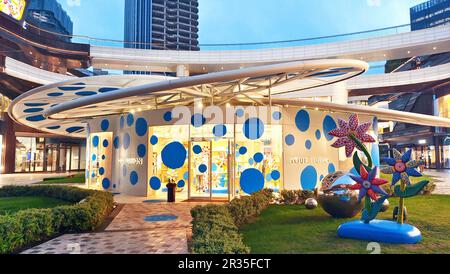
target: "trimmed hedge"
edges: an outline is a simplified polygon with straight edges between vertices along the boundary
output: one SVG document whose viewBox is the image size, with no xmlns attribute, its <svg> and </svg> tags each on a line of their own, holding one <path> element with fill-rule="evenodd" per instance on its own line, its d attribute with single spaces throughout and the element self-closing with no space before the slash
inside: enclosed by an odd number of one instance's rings
<svg viewBox="0 0 450 274">
<path fill-rule="evenodd" d="M 224 205 L 213 205 L 199 206 L 195 207 L 190 211 L 193 218 L 192 225 L 192 240 L 190 245 L 192 253 L 199 254 L 246 254 L 250 253 L 250 248 L 244 244 L 242 236 L 239 232 L 238 227 L 249 222 L 255 217 L 259 215 L 270 203 L 273 199 L 273 190 L 265 190 L 237 199 L 235 199 L 228 204 Z"/>
<path fill-rule="evenodd" d="M 11 253 L 19 249 L 37 242 L 44 240 L 61 233 L 90 231 L 95 230 L 112 211 L 114 204 L 112 193 L 82 189 L 74 187 L 56 186 L 7 186 L 0 189 L 0 197 L 39 196 L 44 196 L 58 199 L 74 203 L 74 205 L 65 206 L 61 206 L 49 209 L 26 209 L 10 215 L 4 215 L 0 216 L 0 253 Z"/>
<path fill-rule="evenodd" d="M 306 200 L 309 198 L 313 198 L 314 197 L 314 193 L 313 191 L 303 190 L 282 190 L 280 193 L 280 202 L 283 204 L 290 205 L 294 204 L 299 205 L 304 205 Z"/>
</svg>

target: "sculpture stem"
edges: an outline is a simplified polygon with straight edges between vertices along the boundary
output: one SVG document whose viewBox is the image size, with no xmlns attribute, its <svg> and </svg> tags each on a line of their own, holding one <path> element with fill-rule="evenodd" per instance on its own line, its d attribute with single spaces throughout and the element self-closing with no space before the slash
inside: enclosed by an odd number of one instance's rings
<svg viewBox="0 0 450 274">
<path fill-rule="evenodd" d="M 368 161 L 368 167 L 371 168 L 373 167 L 373 163 L 372 158 L 368 151 L 366 146 L 357 138 L 353 134 L 349 134 L 349 138 L 350 138 L 354 141 L 357 146 L 365 155 Z"/>
<path fill-rule="evenodd" d="M 402 224 L 404 223 L 404 198 L 402 197 L 400 197 L 399 200 L 398 214 L 397 219 L 397 223 Z M 402 179 L 401 184 L 401 190 L 404 191 L 405 191 L 406 185 Z"/>
</svg>

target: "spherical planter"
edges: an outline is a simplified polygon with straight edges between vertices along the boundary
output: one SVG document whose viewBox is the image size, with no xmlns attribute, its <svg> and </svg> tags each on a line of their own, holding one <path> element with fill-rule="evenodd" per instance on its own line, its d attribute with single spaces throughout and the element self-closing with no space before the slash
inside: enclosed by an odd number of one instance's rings
<svg viewBox="0 0 450 274">
<path fill-rule="evenodd" d="M 319 194 L 318 199 L 319 203 L 323 210 L 335 218 L 353 218 L 362 211 L 364 205 L 358 201 L 358 196 L 356 191 L 352 191 L 345 194 L 341 194 L 332 192 L 325 194 Z"/>
<path fill-rule="evenodd" d="M 305 201 L 305 205 L 306 209 L 313 210 L 311 209 L 316 209 L 318 206 L 318 202 L 313 198 L 309 198 Z"/>
</svg>

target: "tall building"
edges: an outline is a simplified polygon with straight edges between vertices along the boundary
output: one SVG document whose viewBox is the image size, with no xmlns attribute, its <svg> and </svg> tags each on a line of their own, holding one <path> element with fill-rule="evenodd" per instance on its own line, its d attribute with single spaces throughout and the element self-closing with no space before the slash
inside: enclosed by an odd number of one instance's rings
<svg viewBox="0 0 450 274">
<path fill-rule="evenodd" d="M 125 47 L 130 48 L 150 49 L 171 50 L 187 50 L 194 51 L 199 50 L 198 35 L 198 0 L 125 0 L 125 26 L 124 33 Z"/>
<path fill-rule="evenodd" d="M 411 30 L 413 31 L 437 26 L 450 23 L 450 0 L 431 0 L 410 8 L 411 26 Z"/>
<path fill-rule="evenodd" d="M 50 32 L 63 34 L 70 36 L 73 34 L 73 22 L 69 16 L 59 3 L 55 0 L 33 0 L 28 2 L 29 4 L 26 13 L 26 22 L 32 25 Z M 61 39 L 66 41 L 70 40 L 70 37 L 62 37 Z"/>
<path fill-rule="evenodd" d="M 382 140 L 391 147 L 401 150 L 408 148 L 413 148 L 415 158 L 423 160 L 428 168 L 435 168 L 439 169 L 443 168 L 450 169 L 450 130 L 441 128 L 420 126 L 402 123 L 395 123 L 381 135 Z M 421 88 L 412 90 L 407 93 L 398 93 L 379 96 L 374 96 L 369 99 L 369 103 L 372 105 L 385 101 L 390 109 L 438 116 L 446 118 L 450 118 L 450 81 L 444 81 L 425 85 Z M 450 24 L 450 0 L 431 0 L 410 8 L 411 20 L 411 30 L 414 31 L 446 24 Z M 386 73 L 390 73 L 394 70 L 398 72 L 412 70 L 441 65 L 450 62 L 450 53 L 443 53 L 433 55 L 421 56 L 399 60 L 388 61 L 386 65 Z"/>
</svg>

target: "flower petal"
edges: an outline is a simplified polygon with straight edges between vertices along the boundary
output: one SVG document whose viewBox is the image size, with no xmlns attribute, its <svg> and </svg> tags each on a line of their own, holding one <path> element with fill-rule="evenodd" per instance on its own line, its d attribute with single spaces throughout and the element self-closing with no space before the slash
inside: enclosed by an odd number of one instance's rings
<svg viewBox="0 0 450 274">
<path fill-rule="evenodd" d="M 349 124 L 350 130 L 354 131 L 358 128 L 359 120 L 357 115 L 356 114 L 352 114 L 351 116 L 350 114 L 349 120 Z"/>
<path fill-rule="evenodd" d="M 406 163 L 407 168 L 415 168 L 419 167 L 420 163 L 420 161 L 414 160 L 410 161 Z"/>
<path fill-rule="evenodd" d="M 357 130 L 356 128 L 356 133 L 360 135 L 364 134 L 369 130 L 372 125 L 372 123 L 368 122 L 369 123 L 364 123 L 358 126 Z"/>
<path fill-rule="evenodd" d="M 360 134 L 362 135 L 358 135 L 357 138 L 366 143 L 373 143 L 377 141 L 370 135 L 368 134 Z"/>
<path fill-rule="evenodd" d="M 367 189 L 365 188 L 361 188 L 359 192 L 358 202 L 359 201 L 360 203 L 363 197 L 364 199 L 364 195 L 365 197 L 367 193 Z"/>
<path fill-rule="evenodd" d="M 394 158 L 396 161 L 400 161 L 401 160 L 403 155 L 396 149 L 394 147 L 393 152 Z"/>
<path fill-rule="evenodd" d="M 401 174 L 398 172 L 394 172 L 393 174 L 392 181 L 392 185 L 395 185 L 401 178 Z"/>
<path fill-rule="evenodd" d="M 335 137 L 345 137 L 348 133 L 348 131 L 343 129 L 335 129 L 331 130 L 328 134 Z"/>
<path fill-rule="evenodd" d="M 372 189 L 369 189 L 367 192 L 367 193 L 370 197 L 371 199 L 376 201 L 377 199 L 378 201 L 378 197 Z"/>
<path fill-rule="evenodd" d="M 395 171 L 392 166 L 388 166 L 383 168 L 382 167 L 381 172 L 384 174 L 393 174 Z"/>
<path fill-rule="evenodd" d="M 402 157 L 402 162 L 405 163 L 409 162 L 411 159 L 412 150 L 411 149 L 407 151 Z"/>
<path fill-rule="evenodd" d="M 372 190 L 376 192 L 377 193 L 381 194 L 385 196 L 389 196 L 389 194 L 383 189 L 378 186 L 374 185 L 372 186 Z"/>
<path fill-rule="evenodd" d="M 342 137 L 335 141 L 332 145 L 332 147 L 337 148 L 339 148 L 347 145 L 347 144 L 350 140 L 346 137 Z"/>
<path fill-rule="evenodd" d="M 401 175 L 401 179 L 403 183 L 409 186 L 410 184 L 411 186 L 411 183 L 409 177 L 406 172 L 403 172 Z"/>
<path fill-rule="evenodd" d="M 347 133 L 349 130 L 349 126 L 347 122 L 345 120 L 338 118 L 338 124 L 340 128 L 341 129 L 346 131 Z"/>
<path fill-rule="evenodd" d="M 356 184 L 352 185 L 347 185 L 347 189 L 354 190 L 358 190 L 362 188 L 362 185 L 360 184 Z"/>
<path fill-rule="evenodd" d="M 407 168 L 406 171 L 407 175 L 415 177 L 420 177 L 423 175 L 414 168 Z"/>
<path fill-rule="evenodd" d="M 360 165 L 360 174 L 362 179 L 367 180 L 369 176 L 369 174 L 364 166 L 365 165 Z"/>
<path fill-rule="evenodd" d="M 376 166 L 369 172 L 367 180 L 370 182 L 371 182 L 375 179 L 378 172 L 378 167 Z"/>
<path fill-rule="evenodd" d="M 352 154 L 355 148 L 355 143 L 354 145 L 353 141 L 349 141 L 351 142 L 347 142 L 347 144 L 345 146 L 346 155 L 348 158 L 351 157 Z"/>
<path fill-rule="evenodd" d="M 386 184 L 387 182 L 388 184 L 388 181 L 384 179 L 379 178 L 375 178 L 371 183 L 374 185 L 378 185 L 377 186 Z"/>
<path fill-rule="evenodd" d="M 382 158 L 382 161 L 386 162 L 387 164 L 391 166 L 395 166 L 396 162 L 397 161 L 393 158 Z M 387 174 L 389 173 L 386 173 L 382 171 L 383 173 Z M 389 174 L 391 174 L 390 172 Z"/>
</svg>

